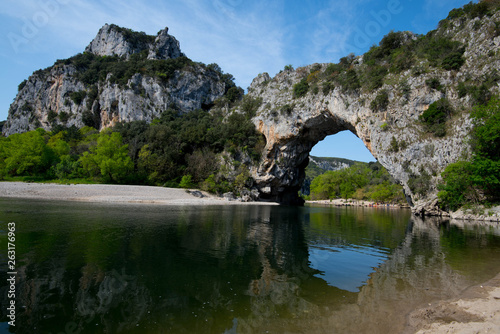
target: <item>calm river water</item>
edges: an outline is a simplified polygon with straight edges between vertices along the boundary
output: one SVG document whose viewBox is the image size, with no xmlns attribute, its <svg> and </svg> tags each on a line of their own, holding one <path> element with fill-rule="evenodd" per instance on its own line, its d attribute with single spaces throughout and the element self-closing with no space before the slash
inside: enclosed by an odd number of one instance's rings
<svg viewBox="0 0 500 334">
<path fill-rule="evenodd" d="M 426 303 L 456 296 L 466 287 L 488 280 L 500 272 L 500 229 L 474 225 L 466 228 L 448 223 L 412 218 L 409 211 L 400 210 L 357 208 L 250 206 L 216 206 L 200 207 L 186 206 L 114 205 L 85 203 L 0 199 L 1 271 L 1 292 L 0 331 L 8 331 L 6 309 L 9 305 L 7 277 L 7 222 L 16 222 L 16 320 L 15 333 L 324 333 L 399 333 L 405 330 L 406 315 L 413 309 Z"/>
</svg>

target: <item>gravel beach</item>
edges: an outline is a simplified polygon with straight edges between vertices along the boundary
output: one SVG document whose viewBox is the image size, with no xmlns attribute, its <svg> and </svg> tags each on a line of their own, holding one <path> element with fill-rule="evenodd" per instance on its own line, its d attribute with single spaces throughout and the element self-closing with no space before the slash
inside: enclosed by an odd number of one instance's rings
<svg viewBox="0 0 500 334">
<path fill-rule="evenodd" d="M 79 201 L 110 203 L 140 203 L 170 205 L 210 205 L 275 204 L 259 202 L 244 203 L 237 201 L 228 201 L 222 198 L 203 192 L 203 198 L 196 197 L 184 189 L 167 188 L 163 187 L 120 185 L 88 184 L 70 184 L 66 185 L 41 183 L 5 182 L 0 182 L 0 197 L 52 200 Z"/>
</svg>

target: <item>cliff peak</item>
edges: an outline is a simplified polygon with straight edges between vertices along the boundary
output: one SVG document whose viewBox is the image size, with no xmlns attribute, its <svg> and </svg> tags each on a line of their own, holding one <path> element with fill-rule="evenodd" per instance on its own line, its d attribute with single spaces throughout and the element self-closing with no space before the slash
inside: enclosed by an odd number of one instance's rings
<svg viewBox="0 0 500 334">
<path fill-rule="evenodd" d="M 183 55 L 180 49 L 179 42 L 172 36 L 168 34 L 168 27 L 158 32 L 157 36 L 148 35 L 143 32 L 137 32 L 130 29 L 120 27 L 114 24 L 105 24 L 99 31 L 96 36 L 86 48 L 85 51 L 99 56 L 115 56 L 129 58 L 130 55 L 146 51 L 148 52 L 148 59 L 164 59 L 177 58 Z"/>
</svg>

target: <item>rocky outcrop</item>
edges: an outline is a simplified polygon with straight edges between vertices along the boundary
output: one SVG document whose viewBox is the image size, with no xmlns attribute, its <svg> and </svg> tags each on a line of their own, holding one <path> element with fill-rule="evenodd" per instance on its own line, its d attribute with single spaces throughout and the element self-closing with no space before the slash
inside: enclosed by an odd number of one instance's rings
<svg viewBox="0 0 500 334">
<path fill-rule="evenodd" d="M 179 42 L 172 36 L 168 34 L 168 27 L 159 32 L 153 44 L 150 45 L 149 50 L 148 59 L 162 59 L 177 58 L 185 55 L 180 50 Z"/>
<path fill-rule="evenodd" d="M 148 55 L 148 59 L 164 59 L 177 58 L 183 56 L 179 43 L 174 37 L 168 34 L 168 28 L 161 30 L 156 37 L 150 36 L 140 32 L 135 32 L 129 29 L 119 27 L 115 25 L 111 25 L 105 24 L 99 31 L 97 35 L 90 44 L 86 47 L 85 51 L 100 56 L 115 56 L 129 58 L 131 54 L 139 53 L 145 50 L 149 50 Z"/>
<path fill-rule="evenodd" d="M 58 62 L 50 68 L 37 71 L 20 85 L 19 93 L 10 107 L 7 121 L 2 131 L 4 135 L 28 131 L 41 127 L 47 130 L 58 124 L 81 127 L 85 125 L 91 125 L 100 129 L 112 126 L 118 122 L 136 121 L 140 120 L 150 122 L 168 108 L 173 108 L 183 112 L 209 107 L 218 99 L 224 95 L 233 84 L 224 79 L 222 72 L 199 63 L 195 63 L 186 58 L 180 50 L 178 41 L 168 34 L 168 28 L 160 31 L 156 37 L 147 35 L 112 25 L 105 25 L 85 50 L 96 56 L 80 55 L 68 60 Z M 99 73 L 89 67 L 99 68 L 99 61 L 104 61 L 103 56 L 112 57 L 111 61 L 125 69 L 134 65 L 129 59 L 132 54 L 138 54 L 138 58 L 145 64 L 153 67 L 162 62 L 165 73 L 160 70 L 147 72 L 141 71 L 129 77 L 122 73 Z M 98 78 L 101 74 L 106 78 Z"/>
<path fill-rule="evenodd" d="M 500 71 L 500 61 L 497 51 L 500 45 L 500 37 L 494 28 L 500 17 L 498 12 L 491 17 L 477 18 L 469 21 L 462 19 L 452 20 L 439 32 L 451 40 L 463 42 L 465 63 L 458 71 L 434 67 L 424 60 L 399 74 L 389 74 L 380 88 L 373 90 L 363 88 L 349 91 L 340 86 L 328 91 L 320 89 L 324 83 L 315 81 L 315 77 L 326 71 L 328 64 L 315 64 L 294 70 L 286 69 L 271 79 L 267 73 L 259 75 L 249 87 L 249 95 L 263 101 L 253 120 L 258 130 L 265 135 L 267 143 L 260 164 L 253 169 L 253 176 L 263 196 L 287 204 L 296 204 L 302 201 L 296 196 L 305 177 L 304 170 L 308 164 L 310 151 L 314 145 L 329 135 L 348 130 L 360 138 L 373 155 L 404 188 L 408 200 L 416 213 L 439 215 L 444 213 L 437 208 L 437 184 L 445 167 L 469 154 L 468 137 L 472 126 L 467 111 L 472 105 L 470 96 L 459 93 L 459 83 L 467 80 L 480 85 L 487 76 Z M 456 112 L 447 122 L 447 135 L 443 137 L 434 136 L 426 131 L 419 117 L 432 103 L 446 97 Z M 316 89 L 311 89 L 302 97 L 295 96 L 294 89 L 301 83 L 316 85 Z M 351 59 L 350 69 L 360 73 L 363 66 L 363 56 Z M 374 107 L 374 102 L 382 93 L 386 94 L 386 105 L 381 111 Z M 428 83 L 435 78 L 442 85 L 438 90 Z M 497 82 L 490 88 L 490 93 L 498 93 L 499 87 Z"/>
</svg>

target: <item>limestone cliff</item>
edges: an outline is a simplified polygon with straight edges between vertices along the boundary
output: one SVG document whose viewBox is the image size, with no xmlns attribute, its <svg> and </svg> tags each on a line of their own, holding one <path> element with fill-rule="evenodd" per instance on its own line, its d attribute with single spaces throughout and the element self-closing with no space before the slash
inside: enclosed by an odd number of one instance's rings
<svg viewBox="0 0 500 334">
<path fill-rule="evenodd" d="M 263 100 L 254 120 L 257 129 L 265 135 L 267 142 L 261 163 L 253 169 L 253 176 L 264 196 L 285 203 L 300 203 L 297 193 L 304 178 L 304 169 L 308 163 L 310 150 L 321 139 L 347 129 L 361 139 L 374 156 L 405 189 L 405 193 L 415 212 L 441 214 L 436 205 L 437 184 L 445 167 L 469 154 L 468 136 L 472 126 L 467 112 L 476 102 L 487 95 L 498 94 L 500 61 L 498 50 L 500 44 L 499 12 L 472 18 L 464 15 L 443 20 L 438 30 L 421 37 L 408 33 L 390 34 L 381 45 L 363 56 L 343 58 L 340 64 L 315 64 L 293 70 L 288 67 L 272 79 L 267 73 L 258 75 L 249 88 L 249 95 Z M 446 121 L 444 133 L 434 134 L 428 131 L 420 116 L 434 103 L 446 98 L 453 111 Z M 432 54 L 440 44 L 456 48 L 456 53 L 449 53 L 440 64 Z M 407 50 L 403 58 L 399 58 L 395 48 Z M 383 73 L 381 81 L 375 82 L 377 71 Z M 474 88 L 475 94 L 467 93 L 467 84 Z M 383 50 L 390 41 L 395 44 Z M 429 42 L 428 50 L 421 46 Z M 406 65 L 408 58 L 413 62 Z M 432 56 L 424 56 L 426 51 Z"/>
<path fill-rule="evenodd" d="M 2 131 L 4 135 L 28 131 L 41 127 L 47 130 L 58 124 L 81 126 L 88 125 L 103 128 L 111 126 L 118 122 L 141 120 L 150 122 L 168 108 L 174 108 L 184 112 L 201 108 L 208 108 L 216 100 L 224 95 L 234 84 L 224 76 L 220 69 L 191 61 L 180 51 L 179 42 L 168 34 L 168 28 L 160 31 L 156 37 L 111 25 L 104 25 L 95 38 L 87 47 L 85 53 L 66 60 L 57 61 L 51 68 L 37 71 L 19 86 L 19 92 L 9 110 L 9 116 Z"/>
<path fill-rule="evenodd" d="M 156 37 L 147 35 L 144 33 L 135 32 L 129 29 L 119 27 L 115 25 L 111 25 L 105 24 L 99 31 L 97 35 L 91 43 L 86 47 L 85 52 L 92 53 L 101 56 L 116 56 L 129 58 L 133 53 L 139 53 L 144 50 L 149 50 L 148 55 L 148 59 L 162 59 L 177 58 L 183 56 L 179 43 L 174 37 L 168 34 L 168 27 L 160 31 Z"/>
<path fill-rule="evenodd" d="M 310 166 L 311 164 L 316 166 L 320 169 L 326 171 L 335 171 L 340 170 L 351 167 L 356 162 L 354 161 L 345 159 L 335 158 L 323 158 L 311 156 L 309 156 L 309 162 Z"/>
</svg>

